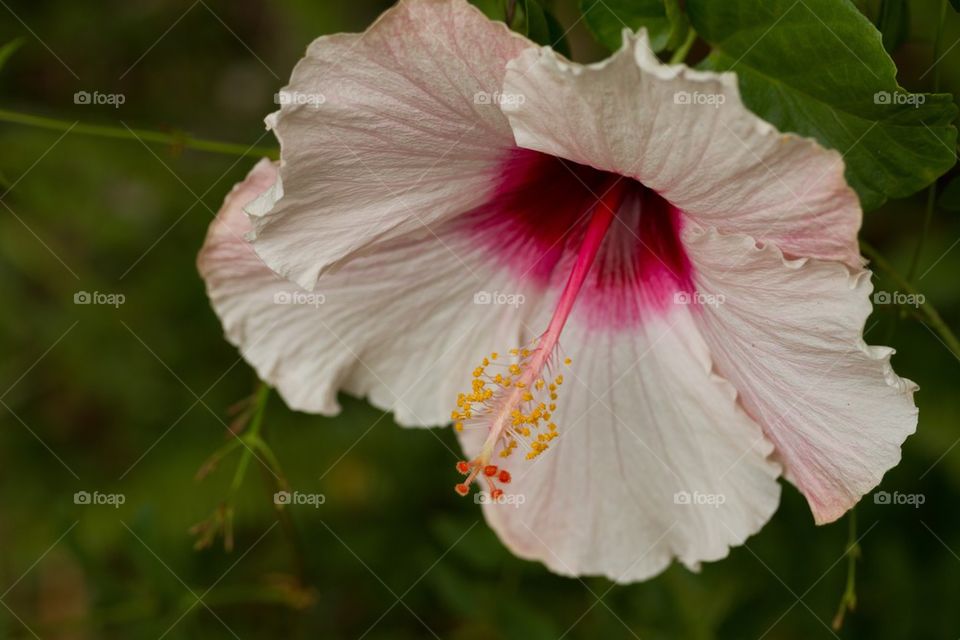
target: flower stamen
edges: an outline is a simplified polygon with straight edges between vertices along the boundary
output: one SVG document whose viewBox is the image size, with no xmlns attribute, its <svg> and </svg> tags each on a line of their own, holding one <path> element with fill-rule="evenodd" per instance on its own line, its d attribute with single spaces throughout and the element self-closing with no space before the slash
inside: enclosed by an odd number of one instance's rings
<svg viewBox="0 0 960 640">
<path fill-rule="evenodd" d="M 470 483 L 479 478 L 486 483 L 492 498 L 504 495 L 494 479 L 503 484 L 510 483 L 511 475 L 490 462 L 499 447 L 499 457 L 508 458 L 522 445 L 527 460 L 534 460 L 550 448 L 550 443 L 560 435 L 552 416 L 557 408 L 558 392 L 564 381 L 563 375 L 550 376 L 552 357 L 559 348 L 559 337 L 608 230 L 623 200 L 626 184 L 625 179 L 618 177 L 608 184 L 604 194 L 590 212 L 591 217 L 571 272 L 546 331 L 531 345 L 510 349 L 507 363 L 500 363 L 500 353 L 492 352 L 472 372 L 471 392 L 457 395 L 457 409 L 450 414 L 456 431 L 464 431 L 465 425 L 478 423 L 489 430 L 479 454 L 471 460 L 457 462 L 457 470 L 468 477 L 454 488 L 461 495 L 468 495 Z M 573 361 L 567 356 L 562 363 L 569 366 Z"/>
</svg>

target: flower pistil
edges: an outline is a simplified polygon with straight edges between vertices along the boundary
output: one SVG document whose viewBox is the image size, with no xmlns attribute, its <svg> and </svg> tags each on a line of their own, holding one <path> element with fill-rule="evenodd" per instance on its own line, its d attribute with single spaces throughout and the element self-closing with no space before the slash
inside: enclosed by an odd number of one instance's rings
<svg viewBox="0 0 960 640">
<path fill-rule="evenodd" d="M 485 482 L 494 501 L 504 493 L 496 483 L 509 484 L 511 477 L 509 472 L 490 463 L 499 445 L 499 457 L 510 457 L 515 449 L 522 448 L 528 461 L 535 459 L 549 448 L 552 441 L 559 436 L 553 415 L 556 410 L 559 389 L 564 380 L 563 374 L 552 375 L 552 362 L 559 349 L 559 338 L 585 280 L 622 202 L 626 188 L 625 180 L 618 176 L 607 185 L 604 193 L 587 214 L 591 216 L 571 271 L 546 331 L 530 346 L 511 349 L 506 359 L 496 352 L 489 353 L 472 372 L 471 392 L 458 394 L 456 410 L 452 411 L 451 418 L 457 431 L 472 428 L 487 429 L 488 434 L 478 455 L 471 460 L 457 462 L 457 470 L 467 477 L 454 488 L 461 495 L 468 495 L 470 483 L 479 478 Z M 564 357 L 563 364 L 570 365 L 572 359 Z"/>
</svg>

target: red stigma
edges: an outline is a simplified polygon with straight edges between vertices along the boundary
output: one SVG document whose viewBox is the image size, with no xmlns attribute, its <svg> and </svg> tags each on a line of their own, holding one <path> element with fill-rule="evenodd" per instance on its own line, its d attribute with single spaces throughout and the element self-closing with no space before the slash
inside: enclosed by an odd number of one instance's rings
<svg viewBox="0 0 960 640">
<path fill-rule="evenodd" d="M 464 475 L 469 472 L 469 464 L 465 461 L 459 461 L 456 465 L 457 471 Z"/>
<path fill-rule="evenodd" d="M 486 476 L 492 477 L 497 474 L 498 469 L 496 465 L 488 465 L 484 467 L 483 471 Z"/>
<path fill-rule="evenodd" d="M 506 470 L 501 470 L 498 477 L 500 481 L 505 484 L 510 482 L 511 478 L 510 473 Z"/>
<path fill-rule="evenodd" d="M 462 496 L 466 496 L 469 492 L 469 487 L 465 484 L 457 484 L 455 487 L 455 491 Z"/>
<path fill-rule="evenodd" d="M 503 496 L 503 491 L 500 489 L 495 489 L 490 493 L 491 497 L 493 500 L 497 500 Z"/>
</svg>

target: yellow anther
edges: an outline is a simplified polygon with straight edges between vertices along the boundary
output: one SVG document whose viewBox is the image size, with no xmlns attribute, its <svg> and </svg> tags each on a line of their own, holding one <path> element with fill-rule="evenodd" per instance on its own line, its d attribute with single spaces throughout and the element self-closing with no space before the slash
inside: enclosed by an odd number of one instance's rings
<svg viewBox="0 0 960 640">
<path fill-rule="evenodd" d="M 565 357 L 564 363 L 565 365 L 569 365 L 572 363 L 572 359 L 568 357 L 566 359 Z"/>
<path fill-rule="evenodd" d="M 534 459 L 549 448 L 548 443 L 558 436 L 556 424 L 551 421 L 563 376 L 558 374 L 552 381 L 543 377 L 539 368 L 545 363 L 533 362 L 538 350 L 531 348 L 510 349 L 513 360 L 501 363 L 507 367 L 508 373 L 487 373 L 486 368 L 502 354 L 491 352 L 472 372 L 470 392 L 458 394 L 456 398 L 457 410 L 451 411 L 451 420 L 455 430 L 460 433 L 470 424 L 480 425 L 480 420 L 490 431 L 490 437 L 497 441 L 493 446 L 500 446 L 498 456 L 506 458 L 522 444 L 528 459 Z M 566 364 L 572 361 L 567 357 Z"/>
</svg>

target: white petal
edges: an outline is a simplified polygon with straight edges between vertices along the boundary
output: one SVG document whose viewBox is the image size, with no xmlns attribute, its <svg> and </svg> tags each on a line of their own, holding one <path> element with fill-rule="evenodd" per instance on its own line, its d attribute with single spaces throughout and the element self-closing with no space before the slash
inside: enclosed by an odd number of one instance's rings
<svg viewBox="0 0 960 640">
<path fill-rule="evenodd" d="M 812 260 L 786 260 L 774 245 L 758 246 L 751 238 L 691 228 L 684 237 L 696 271 L 696 284 L 701 294 L 710 295 L 700 307 L 699 321 L 719 371 L 736 386 L 746 409 L 763 427 L 785 468 L 785 475 L 805 494 L 818 524 L 834 521 L 879 483 L 884 473 L 899 462 L 901 442 L 916 429 L 917 411 L 912 398 L 916 385 L 895 375 L 889 363 L 892 348 L 867 346 L 863 339 L 864 324 L 871 311 L 869 296 L 872 290 L 869 271 L 852 272 L 843 265 Z"/>
<path fill-rule="evenodd" d="M 820 147 L 815 141 L 780 132 L 747 110 L 740 98 L 734 74 L 694 71 L 682 65 L 662 65 L 649 49 L 645 32 L 636 37 L 628 36 L 621 51 L 602 63 L 586 66 L 570 63 L 548 49 L 529 49 L 509 64 L 503 93 L 519 97 L 503 104 L 519 145 L 638 179 L 705 226 L 715 226 L 728 233 L 741 233 L 774 242 L 789 254 L 839 260 L 860 266 L 856 237 L 862 215 L 856 195 L 843 179 L 843 160 L 837 152 Z"/>
<path fill-rule="evenodd" d="M 237 346 L 262 379 L 276 387 L 291 408 L 330 415 L 339 411 L 336 395 L 340 389 L 369 400 L 376 406 L 394 412 L 399 423 L 407 425 L 437 425 L 447 423 L 458 392 L 468 389 L 471 369 L 492 349 L 516 347 L 533 338 L 530 328 L 542 328 L 544 312 L 537 292 L 527 292 L 526 299 L 516 304 L 475 304 L 476 293 L 524 294 L 505 276 L 488 266 L 485 257 L 473 249 L 471 236 L 440 224 L 435 235 L 410 236 L 382 244 L 376 253 L 353 259 L 341 269 L 324 277 L 318 291 L 306 292 L 267 269 L 243 237 L 250 223 L 241 208 L 270 185 L 277 171 L 265 160 L 231 193 L 209 233 L 198 262 L 207 284 L 209 297 L 224 326 L 228 339 Z"/>
<path fill-rule="evenodd" d="M 509 458 L 495 457 L 513 475 L 505 503 L 484 505 L 486 518 L 509 548 L 520 557 L 539 560 L 562 575 L 602 575 L 621 583 L 643 580 L 661 572 L 674 557 L 695 570 L 701 561 L 718 560 L 760 528 L 775 510 L 779 499 L 778 466 L 766 458 L 773 451 L 756 424 L 738 407 L 733 387 L 711 371 L 710 357 L 686 307 L 679 307 L 668 316 L 650 320 L 633 333 L 600 333 L 575 325 L 569 327 L 562 342 L 573 361 L 565 377 L 554 416 L 560 435 L 545 453 L 529 462 L 518 448 Z M 466 433 L 462 438 L 468 453 L 478 450 L 477 434 Z"/>
<path fill-rule="evenodd" d="M 324 36 L 313 42 L 280 95 L 291 101 L 266 120 L 282 143 L 281 185 L 253 209 L 257 252 L 272 269 L 311 290 L 321 273 L 346 255 L 439 222 L 484 202 L 492 189 L 498 163 L 513 144 L 512 133 L 497 104 L 506 62 L 531 44 L 461 0 L 406 0 L 387 12 L 364 33 Z"/>
</svg>

